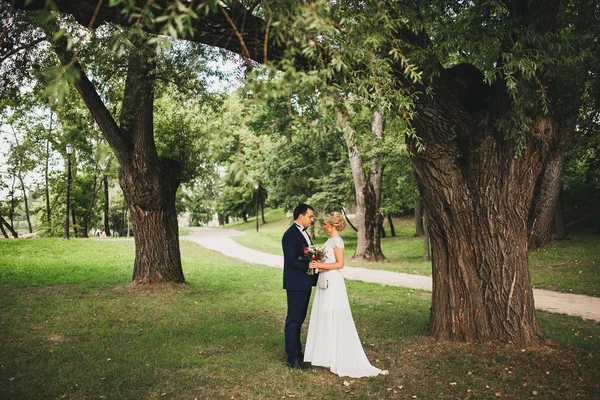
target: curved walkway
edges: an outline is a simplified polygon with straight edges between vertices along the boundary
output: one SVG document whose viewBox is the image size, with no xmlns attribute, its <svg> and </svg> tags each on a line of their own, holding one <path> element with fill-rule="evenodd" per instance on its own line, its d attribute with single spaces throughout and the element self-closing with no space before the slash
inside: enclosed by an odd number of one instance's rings
<svg viewBox="0 0 600 400">
<path fill-rule="evenodd" d="M 194 233 L 180 238 L 193 241 L 209 249 L 217 251 L 227 256 L 237 258 L 250 263 L 265 265 L 277 268 L 283 268 L 283 256 L 270 254 L 245 247 L 234 241 L 231 237 L 244 235 L 243 232 L 233 230 L 216 228 L 190 228 Z M 574 294 L 568 294 L 539 289 L 533 289 L 536 309 L 576 316 L 591 320 L 600 321 L 600 298 Z M 346 279 L 432 291 L 432 277 L 418 275 L 345 266 L 343 272 Z"/>
</svg>

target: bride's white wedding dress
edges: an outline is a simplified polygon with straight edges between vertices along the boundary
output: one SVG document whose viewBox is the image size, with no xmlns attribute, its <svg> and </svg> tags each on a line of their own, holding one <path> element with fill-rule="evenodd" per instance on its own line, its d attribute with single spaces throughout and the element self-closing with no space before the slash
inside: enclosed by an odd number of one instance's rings
<svg viewBox="0 0 600 400">
<path fill-rule="evenodd" d="M 325 273 L 320 273 L 318 279 L 328 281 L 328 289 L 323 289 L 317 284 L 310 317 L 304 357 L 304 362 L 311 362 L 313 366 L 329 367 L 332 372 L 340 376 L 346 376 L 354 378 L 373 376 L 388 373 L 371 365 L 366 356 L 361 343 L 353 320 L 344 279 L 340 270 L 332 270 Z M 338 235 L 328 239 L 323 248 L 325 255 L 325 263 L 335 262 L 334 247 L 344 248 L 343 240 Z"/>
</svg>

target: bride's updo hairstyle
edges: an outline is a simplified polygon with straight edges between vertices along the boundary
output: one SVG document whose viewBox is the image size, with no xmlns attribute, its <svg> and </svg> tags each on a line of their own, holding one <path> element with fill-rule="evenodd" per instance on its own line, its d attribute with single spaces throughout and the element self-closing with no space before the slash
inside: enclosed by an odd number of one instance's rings
<svg viewBox="0 0 600 400">
<path fill-rule="evenodd" d="M 341 214 L 337 212 L 333 212 L 333 213 L 327 215 L 324 219 L 324 223 L 332 226 L 336 228 L 338 232 L 339 231 L 342 231 L 346 226 L 346 222 L 344 218 Z"/>
</svg>

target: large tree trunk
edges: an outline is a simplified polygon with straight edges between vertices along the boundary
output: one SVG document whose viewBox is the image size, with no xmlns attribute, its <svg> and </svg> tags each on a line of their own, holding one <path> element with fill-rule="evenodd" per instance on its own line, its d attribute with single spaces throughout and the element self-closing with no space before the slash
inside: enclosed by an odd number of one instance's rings
<svg viewBox="0 0 600 400">
<path fill-rule="evenodd" d="M 109 197 L 108 176 L 104 175 L 103 179 L 104 195 L 104 205 L 103 203 L 104 211 L 104 228 L 106 235 L 107 236 L 111 236 L 110 228 L 109 223 Z"/>
<path fill-rule="evenodd" d="M 180 183 L 180 165 L 176 161 L 159 159 L 153 137 L 153 117 L 154 85 L 156 65 L 156 46 L 148 43 L 146 36 L 138 34 L 130 38 L 135 47 L 130 56 L 120 121 L 118 126 L 79 63 L 74 61 L 72 66 L 78 70 L 79 78 L 75 80 L 75 86 L 118 159 L 120 167 L 119 180 L 133 220 L 136 251 L 133 275 L 133 283 L 183 282 L 184 278 L 181 263 L 177 222 L 175 206 L 175 192 Z M 54 43 L 56 51 L 64 64 L 71 62 L 74 55 L 68 51 L 66 39 L 64 35 Z"/>
<path fill-rule="evenodd" d="M 345 132 L 345 138 L 348 150 L 351 169 L 353 174 L 356 198 L 356 217 L 358 242 L 356 251 L 351 260 L 375 262 L 386 261 L 381 249 L 381 232 L 382 216 L 379 210 L 381 200 L 383 171 L 384 167 L 382 154 L 374 156 L 371 161 L 370 171 L 366 177 L 363 167 L 363 158 L 359 148 L 356 143 L 356 133 L 349 123 L 348 111 L 343 107 L 340 113 L 340 122 Z M 383 141 L 384 121 L 382 112 L 375 112 L 372 121 L 372 133 L 374 141 Z"/>
<path fill-rule="evenodd" d="M 431 242 L 433 278 L 432 308 L 429 333 L 433 338 L 466 341 L 496 340 L 518 342 L 532 342 L 543 336 L 535 315 L 534 301 L 528 266 L 527 241 L 527 217 L 533 195 L 532 190 L 541 167 L 552 132 L 552 124 L 546 119 L 539 117 L 522 144 L 505 138 L 504 134 L 495 130 L 493 113 L 483 110 L 473 111 L 466 107 L 454 91 L 457 86 L 441 81 L 433 98 L 422 98 L 416 108 L 420 111 L 413 124 L 424 148 L 418 153 L 414 138 L 407 137 L 412 162 L 422 186 L 422 194 Z M 477 82 L 482 85 L 483 76 L 477 76 Z"/>
<path fill-rule="evenodd" d="M 540 193 L 536 203 L 531 231 L 530 231 L 528 244 L 529 250 L 544 247 L 550 244 L 552 235 L 552 224 L 555 214 L 561 188 L 564 171 L 564 156 L 557 150 L 550 152 L 547 160 L 542 181 Z"/>
</svg>

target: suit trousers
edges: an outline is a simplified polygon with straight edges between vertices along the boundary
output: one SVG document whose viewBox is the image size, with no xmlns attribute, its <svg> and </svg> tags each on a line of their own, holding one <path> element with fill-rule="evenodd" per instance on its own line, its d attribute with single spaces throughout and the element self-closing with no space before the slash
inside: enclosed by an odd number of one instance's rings
<svg viewBox="0 0 600 400">
<path fill-rule="evenodd" d="M 301 327 L 306 317 L 310 299 L 311 291 L 287 290 L 287 299 L 288 311 L 285 326 L 285 349 L 287 356 L 287 362 L 292 363 L 298 360 L 303 361 L 302 345 L 300 337 L 301 335 Z"/>
</svg>

